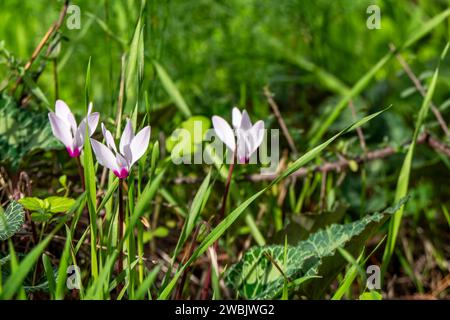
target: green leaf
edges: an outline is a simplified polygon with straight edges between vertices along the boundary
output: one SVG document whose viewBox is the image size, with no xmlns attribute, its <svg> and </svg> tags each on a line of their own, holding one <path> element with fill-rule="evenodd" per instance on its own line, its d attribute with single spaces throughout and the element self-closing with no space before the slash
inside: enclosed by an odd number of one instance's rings
<svg viewBox="0 0 450 320">
<path fill-rule="evenodd" d="M 22 205 L 15 201 L 12 201 L 9 205 L 4 213 L 0 213 L 0 240 L 4 241 L 5 240 L 13 236 L 16 232 L 20 230 L 24 222 L 24 211 Z"/>
<path fill-rule="evenodd" d="M 370 292 L 365 292 L 359 296 L 359 300 L 382 300 L 382 296 L 379 292 L 375 291 L 368 291 Z"/>
<path fill-rule="evenodd" d="M 171 154 L 172 159 L 180 158 L 184 156 L 189 155 L 196 153 L 199 149 L 199 145 L 203 142 L 206 136 L 207 131 L 211 125 L 210 119 L 203 116 L 192 116 L 187 120 L 181 123 L 180 128 L 177 128 L 166 141 L 166 148 Z"/>
<path fill-rule="evenodd" d="M 49 211 L 52 213 L 58 213 L 67 212 L 75 203 L 75 199 L 71 198 L 65 197 L 52 196 L 45 199 L 49 202 L 50 206 Z"/>
<path fill-rule="evenodd" d="M 17 201 L 26 209 L 32 211 L 37 211 L 43 209 L 45 209 L 45 206 L 44 201 L 36 197 L 25 197 Z"/>
<path fill-rule="evenodd" d="M 185 117 L 189 117 L 193 114 L 176 86 L 173 81 L 170 77 L 167 72 L 158 62 L 154 61 L 155 68 L 163 86 L 178 108 L 182 112 Z"/>
<path fill-rule="evenodd" d="M 45 212 L 41 211 L 43 212 L 33 212 L 31 215 L 32 220 L 35 222 L 45 222 L 49 221 L 52 217 L 52 214 Z"/>
<path fill-rule="evenodd" d="M 287 248 L 287 257 L 286 270 L 282 270 L 287 279 L 293 281 L 299 278 L 329 275 L 321 270 L 324 266 L 327 257 L 326 264 L 338 270 L 344 266 L 346 260 L 336 253 L 338 249 L 348 246 L 353 242 L 361 246 L 374 228 L 384 222 L 386 217 L 396 211 L 407 199 L 403 199 L 395 207 L 389 208 L 382 212 L 368 215 L 357 221 L 346 224 L 333 224 L 324 229 L 313 234 L 307 239 Z M 271 246 L 253 247 L 245 253 L 241 261 L 230 268 L 225 277 L 226 283 L 246 299 L 266 299 L 273 298 L 283 289 L 285 278 L 275 265 L 284 266 L 284 245 L 271 245 Z M 320 282 L 319 288 L 328 288 Z M 323 279 L 316 279 L 317 283 Z M 312 279 L 307 284 L 311 285 Z M 339 264 L 337 259 L 341 260 Z"/>
</svg>

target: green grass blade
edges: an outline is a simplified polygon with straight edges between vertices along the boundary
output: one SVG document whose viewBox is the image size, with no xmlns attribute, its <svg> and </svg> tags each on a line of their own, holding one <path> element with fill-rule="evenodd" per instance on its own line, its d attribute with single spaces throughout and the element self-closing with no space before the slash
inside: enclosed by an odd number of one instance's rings
<svg viewBox="0 0 450 320">
<path fill-rule="evenodd" d="M 65 294 L 67 274 L 67 270 L 71 256 L 70 255 L 70 251 L 72 238 L 71 237 L 70 230 L 66 226 L 66 241 L 62 255 L 60 261 L 59 260 L 58 274 L 56 286 L 56 291 L 55 298 L 58 300 L 63 300 Z"/>
<path fill-rule="evenodd" d="M 134 298 L 135 300 L 139 300 L 144 299 L 145 295 L 156 279 L 158 274 L 160 270 L 160 266 L 156 266 L 147 276 L 141 284 L 136 291 Z"/>
<path fill-rule="evenodd" d="M 95 280 L 98 276 L 98 272 L 97 250 L 96 245 L 97 241 L 96 206 L 96 178 L 92 151 L 89 139 L 87 137 L 84 142 L 83 154 L 84 156 L 84 172 L 86 191 L 87 196 L 86 200 L 88 208 L 90 220 L 91 240 L 91 274 Z M 89 60 L 86 75 L 85 93 L 86 101 L 86 115 L 90 99 L 90 90 L 91 68 L 91 60 Z M 88 126 L 86 126 L 86 132 L 85 136 L 89 137 L 88 130 Z"/>
<path fill-rule="evenodd" d="M 154 65 L 160 80 L 163 86 L 178 108 L 186 118 L 192 117 L 192 113 L 180 92 L 170 77 L 167 72 L 158 62 L 154 61 Z"/>
<path fill-rule="evenodd" d="M 45 272 L 48 284 L 50 297 L 53 300 L 55 296 L 55 291 L 56 285 L 53 268 L 50 260 L 48 256 L 44 253 L 43 255 L 42 253 L 42 261 L 44 266 L 44 270 Z"/>
</svg>

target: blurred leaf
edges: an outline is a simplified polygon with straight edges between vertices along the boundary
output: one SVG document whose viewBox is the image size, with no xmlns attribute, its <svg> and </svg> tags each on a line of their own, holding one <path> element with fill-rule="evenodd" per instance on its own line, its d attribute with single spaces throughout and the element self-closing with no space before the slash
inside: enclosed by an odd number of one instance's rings
<svg viewBox="0 0 450 320">
<path fill-rule="evenodd" d="M 52 217 L 52 214 L 44 212 L 33 212 L 31 215 L 32 220 L 35 222 L 45 222 L 49 221 Z"/>
<path fill-rule="evenodd" d="M 0 213 L 0 240 L 4 241 L 5 240 L 13 236 L 16 232 L 20 230 L 24 222 L 24 211 L 22 205 L 13 200 L 8 206 L 5 212 Z"/>
<path fill-rule="evenodd" d="M 0 163 L 10 164 L 13 170 L 18 168 L 23 158 L 27 155 L 39 149 L 47 150 L 58 149 L 63 145 L 54 138 L 49 123 L 47 113 L 34 111 L 17 107 L 16 102 L 9 96 L 4 94 L 0 96 Z"/>
<path fill-rule="evenodd" d="M 191 117 L 192 113 L 182 96 L 178 89 L 166 71 L 158 62 L 154 61 L 155 68 L 163 86 L 178 108 L 180 112 L 182 112 L 185 117 Z"/>
<path fill-rule="evenodd" d="M 166 148 L 170 153 L 176 146 L 176 150 L 181 154 L 173 155 L 171 156 L 181 156 L 191 154 L 196 152 L 198 144 L 202 143 L 206 135 L 207 131 L 211 125 L 210 119 L 203 116 L 192 116 L 187 120 L 181 123 L 180 128 L 175 130 L 172 134 L 166 141 Z"/>
</svg>

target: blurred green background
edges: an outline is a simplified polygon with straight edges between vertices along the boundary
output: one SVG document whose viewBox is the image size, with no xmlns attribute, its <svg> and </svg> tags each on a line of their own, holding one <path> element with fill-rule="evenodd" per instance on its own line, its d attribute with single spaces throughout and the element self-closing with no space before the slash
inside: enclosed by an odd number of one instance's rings
<svg viewBox="0 0 450 320">
<path fill-rule="evenodd" d="M 247 106 L 256 117 L 266 117 L 269 111 L 261 88 L 268 83 L 284 108 L 293 114 L 289 117 L 296 128 L 308 130 L 309 116 L 320 117 L 322 108 L 337 94 L 321 83 L 313 73 L 302 67 L 303 59 L 326 71 L 350 87 L 370 69 L 388 50 L 389 42 L 399 46 L 426 21 L 448 7 L 448 0 L 423 1 L 366 1 L 362 0 L 318 1 L 296 1 L 242 0 L 220 1 L 199 0 L 191 1 L 148 1 L 145 17 L 145 67 L 144 87 L 151 95 L 151 103 L 154 108 L 165 108 L 170 102 L 157 81 L 151 63 L 154 58 L 162 64 L 174 80 L 191 109 L 198 114 L 227 113 L 231 105 Z M 92 57 L 92 71 L 93 96 L 97 110 L 112 113 L 116 103 L 122 55 L 131 39 L 139 12 L 140 1 L 113 0 L 79 1 L 71 2 L 79 7 L 81 12 L 81 30 L 70 30 L 64 25 L 62 29 L 63 38 L 58 59 L 59 96 L 75 108 L 82 109 L 82 93 L 87 62 Z M 27 61 L 34 49 L 49 27 L 57 19 L 63 1 L 24 1 L 2 0 L 0 6 L 0 36 L 6 49 L 23 62 Z M 394 60 L 376 74 L 376 80 L 365 93 L 361 102 L 368 108 L 378 109 L 391 104 L 395 105 L 395 112 L 404 115 L 403 120 L 408 121 L 421 98 L 418 94 L 402 95 L 411 85 L 408 79 L 398 74 L 399 66 Z M 427 71 L 432 70 L 448 36 L 448 23 L 443 23 L 410 50 L 407 55 L 417 74 L 427 76 Z M 367 7 L 375 3 L 381 8 L 381 30 L 370 30 L 366 27 Z M 51 68 L 47 69 L 37 82 L 50 101 L 54 96 L 54 85 Z M 437 89 L 435 103 L 443 103 L 448 96 L 448 90 Z M 439 85 L 448 88 L 448 69 L 444 68 Z M 0 76 L 3 80 L 10 70 L 0 64 Z"/>
</svg>

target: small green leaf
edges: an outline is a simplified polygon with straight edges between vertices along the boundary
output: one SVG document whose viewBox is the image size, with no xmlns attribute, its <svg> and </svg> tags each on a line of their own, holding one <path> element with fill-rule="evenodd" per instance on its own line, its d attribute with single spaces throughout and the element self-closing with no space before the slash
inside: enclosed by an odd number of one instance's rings
<svg viewBox="0 0 450 320">
<path fill-rule="evenodd" d="M 379 292 L 375 291 L 368 291 L 370 292 L 365 292 L 359 296 L 359 300 L 382 300 L 382 296 Z"/>
<path fill-rule="evenodd" d="M 31 214 L 31 217 L 34 222 L 45 222 L 49 221 L 52 217 L 52 214 L 44 212 L 35 212 Z"/>
<path fill-rule="evenodd" d="M 66 212 L 74 205 L 75 201 L 74 199 L 65 197 L 52 196 L 45 199 L 49 202 L 49 211 L 52 213 L 57 213 Z"/>
<path fill-rule="evenodd" d="M 349 167 L 351 171 L 356 172 L 358 171 L 358 164 L 357 162 L 353 160 L 349 160 L 348 165 L 349 163 Z"/>
<path fill-rule="evenodd" d="M 36 197 L 25 197 L 17 201 L 26 209 L 32 211 L 37 211 L 43 209 L 45 209 L 44 201 Z"/>
<path fill-rule="evenodd" d="M 207 131 L 210 127 L 211 123 L 209 119 L 203 116 L 194 116 L 181 123 L 180 128 L 176 129 L 172 134 L 166 141 L 166 149 L 170 152 L 177 146 L 177 150 L 187 151 L 180 155 L 187 154 L 191 154 L 197 150 L 196 145 L 200 144 L 205 138 Z"/>
</svg>

